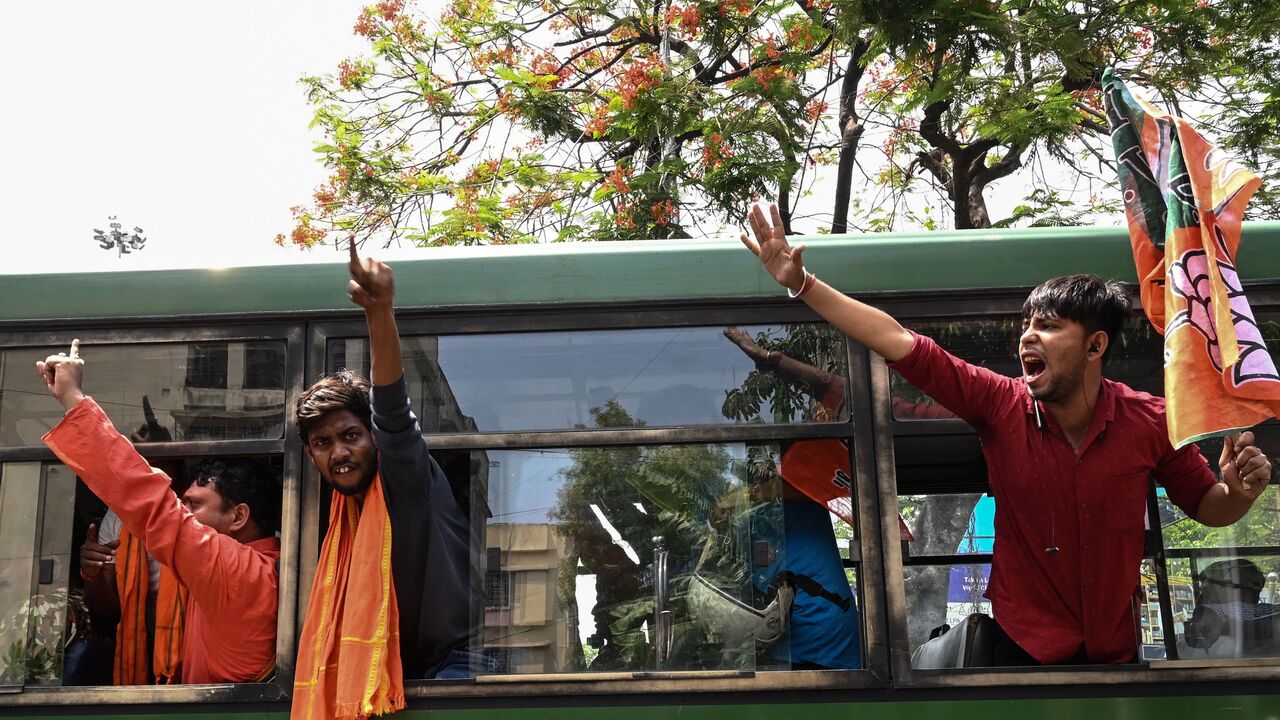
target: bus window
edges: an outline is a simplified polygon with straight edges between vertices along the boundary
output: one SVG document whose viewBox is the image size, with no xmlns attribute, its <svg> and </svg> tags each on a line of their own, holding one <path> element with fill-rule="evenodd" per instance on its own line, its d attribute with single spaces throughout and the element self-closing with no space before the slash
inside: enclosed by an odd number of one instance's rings
<svg viewBox="0 0 1280 720">
<path fill-rule="evenodd" d="M 56 616 L 50 623 L 34 622 L 33 606 L 45 604 L 33 584 L 38 564 L 37 545 L 40 523 L 42 473 L 40 463 L 0 464 L 0 688 L 19 688 L 28 683 L 37 684 L 58 674 L 49 666 L 50 658 L 59 658 L 60 635 L 46 636 L 43 632 L 57 627 Z"/>
<path fill-rule="evenodd" d="M 251 439 L 277 439 L 283 436 L 285 345 L 283 341 L 255 341 L 139 344 L 135 345 L 86 345 L 84 351 L 93 363 L 93 371 L 87 375 L 85 389 L 104 408 L 122 434 L 144 442 Z M 48 354 L 49 348 L 0 350 L 0 447 L 40 446 L 42 436 L 61 419 L 63 412 L 31 369 Z"/>
<path fill-rule="evenodd" d="M 635 421 L 651 427 L 761 423 L 843 422 L 849 417 L 844 405 L 845 347 L 842 335 L 825 325 L 776 325 L 768 326 L 675 328 L 410 337 L 402 338 L 410 395 L 426 432 L 498 432 L 566 430 L 594 425 L 591 411 L 614 401 Z M 840 396 L 833 412 L 815 413 L 821 402 L 794 380 L 781 381 L 796 385 L 792 392 L 775 392 L 776 381 L 767 370 L 784 355 L 842 381 L 829 391 Z M 327 367 L 368 369 L 367 342 L 363 339 L 330 340 Z"/>
<path fill-rule="evenodd" d="M 931 631 L 944 624 L 955 626 L 973 613 L 991 614 L 990 603 L 985 596 L 993 547 L 995 502 L 988 494 L 959 494 L 905 495 L 899 497 L 899 513 L 912 530 L 904 558 L 904 583 L 908 605 L 908 635 L 913 649 L 929 640 Z"/>
<path fill-rule="evenodd" d="M 710 445 L 563 448 L 474 452 L 483 459 L 470 465 L 485 473 L 491 517 L 485 530 L 483 651 L 486 673 L 532 673 L 724 669 L 757 670 L 823 666 L 852 668 L 860 666 L 861 635 L 856 594 L 839 553 L 836 528 L 826 508 L 793 491 L 775 473 L 780 454 L 776 445 L 730 443 Z"/>
<path fill-rule="evenodd" d="M 59 484 L 59 492 L 46 503 L 41 533 L 42 561 L 51 555 L 57 559 L 53 581 L 53 597 L 65 598 L 66 634 L 58 648 L 59 673 L 49 679 L 48 684 L 71 686 L 168 684 L 157 681 L 157 672 L 175 672 L 175 680 L 181 680 L 190 618 L 181 579 L 162 566 L 139 544 L 131 548 L 125 541 L 126 530 L 118 516 L 62 465 L 46 464 L 47 487 Z M 181 498 L 206 458 L 165 458 L 151 459 L 151 464 L 171 478 L 171 489 Z M 244 638 L 205 637 L 203 650 L 212 656 L 243 650 Z M 115 547 L 114 559 L 104 567 L 95 567 L 82 561 L 86 550 L 97 552 L 100 547 Z M 257 457 L 257 461 L 269 482 L 280 482 L 281 458 Z M 278 503 L 266 503 L 273 515 L 258 522 L 271 533 L 279 526 Z M 160 637 L 169 637 L 171 654 L 168 664 L 155 658 Z M 216 672 L 226 663 L 213 659 L 210 672 Z M 122 626 L 128 616 L 142 619 Z M 158 634 L 157 628 L 172 628 L 167 635 Z M 121 574 L 134 580 L 133 586 L 120 578 Z M 279 498 L 279 485 L 269 488 Z M 164 598 L 173 598 L 172 605 L 165 607 Z"/>
<path fill-rule="evenodd" d="M 849 423 L 847 353 L 843 336 L 823 324 L 791 324 L 403 337 L 412 403 L 428 433 L 507 434 L 499 449 L 468 449 L 465 437 L 433 452 L 472 521 L 478 634 L 474 648 L 487 674 L 725 670 L 772 670 L 862 667 L 862 629 L 857 592 L 858 564 L 844 555 L 856 532 L 842 517 L 852 520 L 849 444 L 837 438 L 805 439 L 803 429 L 778 430 L 779 441 L 670 444 L 669 430 L 653 443 L 656 428 L 741 427 Z M 815 476 L 826 496 L 807 494 L 783 476 L 794 476 L 787 452 L 805 440 L 818 443 L 831 459 Z M 367 343 L 363 338 L 329 339 L 326 368 L 368 369 Z M 582 433 L 592 429 L 632 438 L 625 446 L 592 446 Z M 536 446 L 521 432 L 540 430 Z"/>
<path fill-rule="evenodd" d="M 1280 521 L 1280 493 L 1274 485 L 1280 475 L 1275 459 L 1280 451 L 1280 422 L 1271 420 L 1252 429 L 1259 447 L 1273 460 L 1273 485 L 1261 495 L 1247 514 L 1229 527 L 1211 528 L 1197 523 L 1169 501 L 1162 489 L 1157 494 L 1161 533 L 1168 560 L 1168 574 L 1175 607 L 1176 651 L 1179 659 L 1258 657 L 1280 657 Z M 1273 347 L 1280 342 L 1280 312 L 1267 309 L 1256 314 L 1266 342 Z M 1223 440 L 1217 437 L 1197 443 L 1216 474 Z"/>
</svg>

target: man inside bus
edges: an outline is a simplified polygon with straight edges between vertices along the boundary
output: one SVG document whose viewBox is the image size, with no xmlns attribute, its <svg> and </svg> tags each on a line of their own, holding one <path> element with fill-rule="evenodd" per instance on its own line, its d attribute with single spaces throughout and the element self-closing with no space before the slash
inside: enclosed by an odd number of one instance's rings
<svg viewBox="0 0 1280 720">
<path fill-rule="evenodd" d="M 265 465 L 247 460 L 226 460 L 216 473 L 199 476 L 178 500 L 167 475 L 149 466 L 96 403 L 82 392 L 83 359 L 79 355 L 79 340 L 74 340 L 69 354 L 58 354 L 36 364 L 39 375 L 67 413 L 60 423 L 42 439 L 121 520 L 125 529 L 140 542 L 148 554 L 171 572 L 188 594 L 185 606 L 185 631 L 181 646 L 181 683 L 264 682 L 274 672 L 279 543 L 273 531 L 278 518 L 279 487 Z M 103 571 L 113 558 L 86 559 L 81 571 L 90 576 Z"/>
<path fill-rule="evenodd" d="M 416 417 L 411 411 L 393 305 L 395 286 L 391 269 L 380 261 L 359 258 L 353 244 L 350 248 L 348 293 L 352 301 L 364 308 L 368 327 L 372 385 L 354 372 L 344 370 L 317 381 L 298 398 L 295 420 L 307 453 L 326 484 L 335 491 L 330 520 L 302 633 L 294 705 L 295 716 L 321 704 L 372 703 L 375 708 L 380 704 L 341 679 L 350 671 L 362 676 L 370 667 L 369 647 L 389 666 L 372 668 L 392 690 L 378 689 L 388 711 L 403 703 L 402 677 L 456 679 L 474 674 L 474 660 L 470 651 L 472 582 L 469 520 L 455 499 L 447 477 L 429 453 Z M 377 571 L 384 552 L 390 555 L 390 578 Z M 341 622 L 344 638 L 335 640 L 325 629 Z M 367 628 L 371 634 L 349 633 L 349 627 Z M 398 626 L 399 634 L 375 631 Z M 335 579 L 324 585 L 326 573 Z"/>
<path fill-rule="evenodd" d="M 1134 602 L 1143 547 L 1147 481 L 1153 474 L 1175 504 L 1204 525 L 1227 526 L 1243 516 L 1270 481 L 1272 464 L 1254 444 L 1251 431 L 1225 443 L 1219 463 L 1223 480 L 1219 483 L 1194 444 L 1175 451 L 1168 440 L 1163 401 L 1102 377 L 1102 364 L 1130 309 L 1123 288 L 1088 275 L 1054 278 L 1035 289 L 1024 304 L 1019 351 L 1024 377 L 1013 379 L 967 363 L 943 351 L 930 338 L 910 332 L 884 312 L 850 298 L 807 273 L 802 261 L 803 245 L 789 247 L 776 205 L 767 213 L 756 205 L 748 215 L 753 236 L 743 233 L 741 239 L 778 283 L 847 335 L 885 358 L 893 369 L 978 430 L 989 471 L 989 483 L 997 505 L 995 548 L 988 592 L 997 629 L 995 665 L 1121 663 L 1135 660 L 1138 624 Z"/>
</svg>

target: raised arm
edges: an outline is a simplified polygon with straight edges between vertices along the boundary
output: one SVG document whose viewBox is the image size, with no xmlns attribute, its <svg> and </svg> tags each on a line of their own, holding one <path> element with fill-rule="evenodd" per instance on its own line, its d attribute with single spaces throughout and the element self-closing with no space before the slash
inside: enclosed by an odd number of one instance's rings
<svg viewBox="0 0 1280 720">
<path fill-rule="evenodd" d="M 120 519 L 125 527 L 141 541 L 151 556 L 173 570 L 208 615 L 216 614 L 233 604 L 230 589 L 238 586 L 225 580 L 230 576 L 249 583 L 275 582 L 275 574 L 270 562 L 263 559 L 246 545 L 203 524 L 187 511 L 171 488 L 171 479 L 161 471 L 151 467 L 94 401 L 83 394 L 81 383 L 84 363 L 79 354 L 79 340 L 72 343 L 70 355 L 60 354 L 37 363 L 37 371 L 55 397 L 68 412 L 59 424 L 43 437 L 45 443 Z M 102 569 L 105 558 L 90 555 Z"/>
<path fill-rule="evenodd" d="M 394 279 L 392 271 L 386 264 L 370 258 L 360 259 L 352 241 L 349 245 L 349 270 L 351 277 L 348 288 L 348 294 L 352 301 L 364 308 L 370 337 L 371 382 L 376 386 L 386 386 L 397 382 L 403 375 L 403 364 L 400 340 L 394 314 Z"/>
<path fill-rule="evenodd" d="M 777 282 L 802 299 L 822 317 L 850 337 L 892 362 L 902 359 L 911 351 L 914 337 L 892 317 L 880 310 L 848 297 L 806 272 L 801 258 L 805 245 L 790 246 L 786 239 L 781 216 L 775 204 L 770 204 L 768 216 L 760 205 L 754 205 L 748 217 L 754 239 L 744 232 L 740 239 L 760 260 L 763 266 Z"/>
</svg>

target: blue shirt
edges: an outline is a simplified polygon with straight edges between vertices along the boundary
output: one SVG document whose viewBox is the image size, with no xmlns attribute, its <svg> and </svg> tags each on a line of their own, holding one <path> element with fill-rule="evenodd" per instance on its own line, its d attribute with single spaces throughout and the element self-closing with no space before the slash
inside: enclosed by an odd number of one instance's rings
<svg viewBox="0 0 1280 720">
<path fill-rule="evenodd" d="M 811 578 L 832 594 L 848 599 L 847 610 L 826 598 L 812 595 L 797 586 L 786 634 L 768 651 L 772 662 L 808 663 L 828 668 L 848 669 L 861 667 L 860 623 L 858 610 L 844 571 L 829 513 L 826 508 L 813 501 L 782 502 L 784 526 L 782 548 L 776 548 L 774 561 L 767 567 L 754 569 L 753 578 L 757 589 L 766 590 L 778 573 L 786 571 Z"/>
</svg>

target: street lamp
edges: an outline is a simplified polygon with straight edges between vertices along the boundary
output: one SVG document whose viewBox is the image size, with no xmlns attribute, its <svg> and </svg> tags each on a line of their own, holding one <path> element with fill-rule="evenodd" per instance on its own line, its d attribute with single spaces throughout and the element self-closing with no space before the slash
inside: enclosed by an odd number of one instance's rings
<svg viewBox="0 0 1280 720">
<path fill-rule="evenodd" d="M 128 233 L 122 230 L 122 223 L 116 222 L 117 216 L 109 216 L 109 231 L 105 231 L 95 228 L 93 239 L 99 243 L 101 248 L 105 250 L 118 249 L 118 257 L 143 249 L 146 243 L 144 232 L 141 227 L 134 227 L 132 233 Z"/>
</svg>

